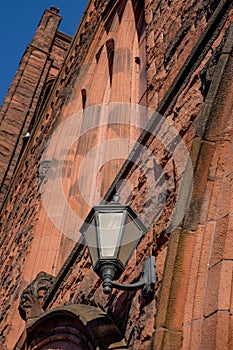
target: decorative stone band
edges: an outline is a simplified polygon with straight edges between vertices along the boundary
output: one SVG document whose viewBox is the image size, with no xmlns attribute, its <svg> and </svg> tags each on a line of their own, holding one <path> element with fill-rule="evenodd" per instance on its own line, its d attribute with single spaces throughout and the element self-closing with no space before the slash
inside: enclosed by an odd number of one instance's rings
<svg viewBox="0 0 233 350">
<path fill-rule="evenodd" d="M 19 308 L 19 313 L 23 320 L 27 321 L 30 319 L 38 318 L 44 312 L 42 307 L 45 297 L 51 288 L 55 278 L 51 275 L 45 272 L 40 272 L 27 288 L 23 292 L 20 299 Z"/>
</svg>

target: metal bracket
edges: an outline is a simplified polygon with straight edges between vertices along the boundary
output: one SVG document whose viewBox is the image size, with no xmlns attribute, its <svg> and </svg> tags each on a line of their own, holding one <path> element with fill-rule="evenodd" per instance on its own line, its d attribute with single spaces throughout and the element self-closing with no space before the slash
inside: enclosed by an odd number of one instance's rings
<svg viewBox="0 0 233 350">
<path fill-rule="evenodd" d="M 145 260 L 143 266 L 142 275 L 142 279 L 139 281 L 135 283 L 129 284 L 123 284 L 112 281 L 111 283 L 113 288 L 114 288 L 127 291 L 143 289 L 143 295 L 146 297 L 154 292 L 156 281 L 155 262 L 155 258 L 156 257 L 152 256 L 151 257 Z"/>
</svg>

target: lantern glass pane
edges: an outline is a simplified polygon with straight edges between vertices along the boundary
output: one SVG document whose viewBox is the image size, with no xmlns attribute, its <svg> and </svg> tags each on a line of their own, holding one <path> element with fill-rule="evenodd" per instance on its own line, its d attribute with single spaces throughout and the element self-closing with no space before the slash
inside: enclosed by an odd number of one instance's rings
<svg viewBox="0 0 233 350">
<path fill-rule="evenodd" d="M 88 245 L 89 250 L 93 265 L 97 262 L 98 258 L 98 250 L 97 237 L 96 230 L 95 219 L 93 216 L 93 218 L 89 224 L 89 225 L 84 235 L 86 241 L 87 247 Z"/>
<path fill-rule="evenodd" d="M 127 264 L 128 260 L 131 256 L 133 251 L 134 250 L 137 243 L 140 238 L 142 233 L 138 226 L 137 225 L 129 215 L 128 215 L 125 223 L 124 232 L 122 238 L 121 245 L 119 253 L 119 258 L 121 262 L 125 265 Z"/>
<path fill-rule="evenodd" d="M 103 257 L 114 257 L 119 248 L 118 246 L 123 224 L 123 212 L 106 213 L 102 213 L 100 212 L 98 218 L 99 216 L 99 236 L 100 246 L 99 246 L 102 258 Z"/>
</svg>

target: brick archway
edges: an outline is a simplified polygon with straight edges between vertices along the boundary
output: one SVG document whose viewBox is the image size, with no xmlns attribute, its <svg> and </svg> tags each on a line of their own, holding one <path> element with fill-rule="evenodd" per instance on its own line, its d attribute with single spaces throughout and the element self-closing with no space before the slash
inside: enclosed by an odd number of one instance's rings
<svg viewBox="0 0 233 350">
<path fill-rule="evenodd" d="M 113 346 L 120 350 L 128 349 L 123 337 L 118 329 L 104 312 L 97 308 L 88 305 L 72 304 L 73 305 L 64 306 L 51 310 L 45 313 L 39 318 L 31 323 L 27 327 L 27 342 L 29 350 L 52 350 L 56 349 L 63 350 L 95 350 L 93 349 L 106 350 L 112 348 Z"/>
</svg>

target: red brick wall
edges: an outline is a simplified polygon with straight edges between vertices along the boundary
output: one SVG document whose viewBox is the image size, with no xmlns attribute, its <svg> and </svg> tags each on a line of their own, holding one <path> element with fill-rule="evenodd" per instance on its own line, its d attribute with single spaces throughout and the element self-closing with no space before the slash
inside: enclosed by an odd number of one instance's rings
<svg viewBox="0 0 233 350">
<path fill-rule="evenodd" d="M 36 32 L 31 42 L 27 47 L 20 63 L 17 71 L 2 105 L 0 113 L 0 160 L 1 164 L 0 177 L 0 184 L 1 188 L 0 197 L 0 205 L 2 205 L 9 188 L 11 180 L 18 163 L 19 156 L 25 146 L 25 142 L 24 137 L 28 131 L 31 132 L 31 122 L 35 123 L 36 116 L 43 101 L 44 91 L 48 79 L 55 79 L 64 59 L 70 44 L 71 38 L 63 33 L 57 32 L 57 29 L 62 17 L 57 12 L 57 10 L 46 10 Z"/>
<path fill-rule="evenodd" d="M 148 86 L 149 87 L 148 98 L 149 106 L 156 108 L 173 81 L 196 43 L 205 29 L 208 22 L 219 4 L 219 1 L 213 1 L 205 2 L 201 0 L 199 1 L 163 1 L 162 3 L 158 1 L 146 1 L 145 12 L 146 20 L 148 24 L 147 33 L 147 44 Z"/>
<path fill-rule="evenodd" d="M 19 290 L 22 290 L 22 271 L 28 250 L 32 240 L 30 233 L 37 219 L 35 215 L 39 209 L 38 186 L 38 178 L 37 169 L 43 145 L 39 144 L 36 153 L 32 152 L 29 157 L 32 161 L 24 163 L 24 169 L 20 168 L 15 181 L 13 176 L 25 146 L 23 139 L 28 131 L 32 133 L 33 128 L 38 120 L 38 114 L 44 99 L 47 83 L 54 81 L 62 65 L 71 41 L 70 37 L 56 30 L 62 18 L 55 9 L 45 11 L 34 37 L 26 49 L 10 87 L 2 105 L 0 115 L 0 137 L 1 143 L 0 160 L 1 164 L 0 177 L 1 186 L 0 205 L 3 206 L 1 212 L 1 268 L 2 274 L 1 287 L 1 328 L 2 336 L 1 341 L 5 342 L 5 331 L 12 330 L 12 336 L 6 340 L 13 345 L 23 325 L 19 329 L 20 317 L 12 310 L 17 310 Z M 47 33 L 44 28 L 48 18 L 52 21 Z M 11 189 L 6 208 L 3 202 L 9 191 Z M 9 185 L 13 179 L 14 186 Z M 12 309 L 8 310 L 10 304 Z"/>
<path fill-rule="evenodd" d="M 121 179 L 125 179 L 131 182 L 133 189 L 130 197 L 125 191 L 125 185 L 118 187 L 123 202 L 130 202 L 135 211 L 139 213 L 144 222 L 149 223 L 151 228 L 149 233 L 138 249 L 137 258 L 132 261 L 122 279 L 129 282 L 134 280 L 140 272 L 139 267 L 135 269 L 135 261 L 140 261 L 145 256 L 153 252 L 157 257 L 157 265 L 158 283 L 156 293 L 156 302 L 160 293 L 160 302 L 156 316 L 155 325 L 156 331 L 152 348 L 158 349 L 165 348 L 180 349 L 183 343 L 184 350 L 190 346 L 196 346 L 191 342 L 203 342 L 201 346 L 208 346 L 208 340 L 203 336 L 201 331 L 197 334 L 194 330 L 190 340 L 190 329 L 186 322 L 184 306 L 191 307 L 189 296 L 186 291 L 191 289 L 192 274 L 195 268 L 190 262 L 196 262 L 196 272 L 198 260 L 202 267 L 202 261 L 198 259 L 193 250 L 196 246 L 195 237 L 200 235 L 199 228 L 196 233 L 179 230 L 174 231 L 170 239 L 166 227 L 171 214 L 171 210 L 177 201 L 178 184 L 173 181 L 169 188 L 169 179 L 174 179 L 174 166 L 171 158 L 155 137 L 145 136 L 141 140 L 146 143 L 152 153 L 151 158 L 146 154 L 140 153 L 138 162 L 143 167 L 141 171 L 135 166 L 129 166 L 122 170 L 114 185 Z M 107 308 L 126 337 L 132 349 L 140 348 L 149 349 L 151 345 L 151 336 L 153 332 L 152 321 L 154 317 L 155 307 L 154 301 L 149 305 L 143 305 L 139 292 L 132 300 L 132 295 L 115 291 L 112 297 L 107 300 L 97 288 L 99 281 L 93 272 L 89 272 L 90 264 L 85 253 L 80 259 L 65 282 L 61 284 L 54 301 L 51 303 L 51 307 L 60 305 L 64 298 L 72 302 L 92 303 Z M 192 149 L 191 154 L 194 163 L 196 157 L 196 146 L 199 136 L 195 136 L 198 125 L 202 125 L 201 113 L 204 114 L 210 100 L 205 101 L 203 94 L 203 75 L 205 71 L 204 67 L 211 56 L 211 51 L 207 50 L 203 43 L 198 45 L 187 63 L 194 61 L 195 65 L 189 65 L 188 73 L 183 73 L 184 61 L 190 53 L 199 38 L 190 29 L 185 35 L 185 39 L 179 43 L 177 67 L 171 59 L 171 72 L 174 68 L 174 75 L 180 67 L 181 70 L 178 77 L 170 88 L 170 94 L 165 95 L 161 92 L 158 109 L 166 113 L 168 121 L 177 128 L 186 143 L 188 150 Z M 145 176 L 145 169 L 149 169 L 154 154 L 158 163 L 163 165 L 163 169 L 168 186 L 167 204 L 158 221 L 154 224 L 154 208 L 157 198 L 156 187 L 148 200 L 148 182 Z M 212 24 L 211 30 L 214 35 L 210 38 L 205 37 L 206 22 L 210 20 L 210 9 L 206 7 L 205 11 L 201 9 L 201 16 L 196 20 L 199 34 L 203 34 L 202 43 L 206 40 L 206 45 L 211 45 L 214 51 L 217 48 L 231 20 L 232 13 L 223 24 L 222 30 L 216 13 L 216 22 Z M 203 171 L 200 175 L 195 173 L 194 194 L 198 194 L 202 202 L 206 195 L 200 191 L 200 179 L 209 171 L 205 160 L 199 155 L 197 161 Z M 158 84 L 170 84 L 171 76 L 169 70 L 161 81 L 159 73 L 154 76 Z M 166 272 L 163 276 L 164 263 L 167 250 L 169 245 L 169 255 L 166 261 Z M 189 13 L 191 20 L 195 20 L 194 11 L 191 6 Z M 193 212 L 187 215 L 187 220 L 194 222 Z M 149 87 L 153 92 L 158 90 L 152 86 L 149 79 Z M 212 337 L 212 343 L 216 345 L 216 337 Z M 179 39 L 173 37 L 171 41 L 175 42 Z M 155 32 L 159 30 L 154 22 Z M 159 290 L 162 282 L 163 286 L 161 293 Z M 180 90 L 173 91 L 177 85 Z M 154 50 L 155 60 L 158 53 Z M 171 57 L 167 56 L 167 65 Z M 148 97 L 154 103 L 150 96 L 150 89 Z M 197 321 L 194 316 L 193 325 Z M 202 212 L 201 206 L 197 213 Z M 218 327 L 216 323 L 214 333 Z M 173 35 L 178 35 L 174 30 Z M 204 200 L 203 207 L 207 204 Z M 206 330 L 204 325 L 203 334 Z M 203 318 L 203 313 L 199 318 Z"/>
<path fill-rule="evenodd" d="M 130 157 L 105 196 L 109 198 L 114 191 L 117 183 L 122 202 L 128 202 L 149 227 L 148 233 L 139 246 L 122 278 L 127 283 L 138 279 L 142 268 L 141 261 L 152 253 L 157 256 L 157 284 L 154 300 L 147 304 L 140 293 L 114 291 L 110 297 L 104 296 L 100 281 L 91 268 L 87 252 L 76 247 L 76 260 L 70 257 L 58 276 L 56 287 L 46 303 L 49 308 L 68 303 L 81 303 L 99 306 L 110 314 L 124 335 L 131 349 L 153 349 L 175 349 L 200 348 L 207 349 L 208 341 L 215 348 L 223 341 L 219 333 L 224 334 L 225 348 L 230 348 L 230 338 L 221 331 L 223 318 L 228 326 L 229 319 L 230 297 L 228 277 L 231 273 L 231 253 L 227 248 L 231 238 L 227 228 L 230 223 L 230 159 L 231 129 L 230 124 L 231 106 L 230 99 L 232 88 L 230 81 L 232 76 L 230 49 L 216 51 L 220 44 L 232 19 L 229 1 L 216 2 L 191 2 L 150 1 L 145 3 L 146 35 L 137 49 L 142 56 L 145 47 L 147 60 L 147 94 L 144 83 L 138 87 L 137 94 L 127 85 L 121 84 L 123 102 L 136 96 L 145 104 L 145 95 L 150 108 L 158 108 L 158 112 L 164 115 L 169 124 L 174 126 L 190 151 L 194 169 L 194 187 L 190 210 L 186 214 L 184 223 L 178 223 L 179 227 L 171 233 L 167 228 L 175 204 L 181 200 L 178 174 L 173 156 L 153 133 L 156 119 L 152 117 L 149 132 L 144 132 L 139 140 L 147 149 Z M 2 218 L 4 287 L 1 298 L 4 314 L 1 329 L 9 348 L 9 337 L 16 339 L 23 327 L 12 313 L 16 308 L 18 295 L 39 270 L 46 268 L 47 272 L 57 272 L 75 243 L 62 236 L 47 217 L 38 194 L 38 178 L 34 168 L 39 165 L 45 140 L 50 136 L 55 125 L 82 107 L 81 89 L 86 88 L 90 103 L 101 103 L 101 99 L 106 97 L 98 84 L 91 81 L 96 68 L 94 63 L 103 39 L 108 38 L 100 14 L 104 11 L 106 3 L 100 0 L 97 5 L 94 1 L 89 3 L 88 10 L 71 46 L 70 53 L 61 70 L 40 122 L 21 164 L 10 195 L 5 205 Z M 160 217 L 156 217 L 158 195 L 162 186 L 166 185 L 166 204 L 162 209 Z M 105 91 L 109 91 L 108 80 L 99 75 Z M 118 184 L 119 180 L 126 180 L 130 185 L 130 193 L 126 190 L 127 186 Z M 156 164 L 158 164 L 164 175 L 159 183 Z M 216 129 L 211 129 L 215 124 L 211 122 L 212 113 L 218 122 Z M 94 139 L 89 138 L 88 148 L 96 145 Z M 212 72 L 218 69 L 219 80 L 214 79 Z M 225 65 L 219 59 L 219 54 L 226 59 Z M 119 2 L 118 16 L 124 2 Z M 83 206 L 78 202 L 84 213 L 89 209 Z M 228 197 L 228 205 L 220 206 Z M 132 83 L 136 75 L 132 68 Z M 124 45 L 132 47 L 125 39 Z M 115 21 L 116 39 L 118 26 Z M 112 13 L 106 9 L 105 16 Z M 110 185 L 111 175 L 106 181 Z M 215 175 L 216 166 L 220 173 Z M 220 242 L 225 242 L 225 250 Z M 183 186 L 184 194 L 188 187 Z M 149 178 L 153 180 L 151 188 Z M 104 191 L 108 188 L 104 182 Z M 214 290 L 216 282 L 219 286 Z"/>
</svg>

